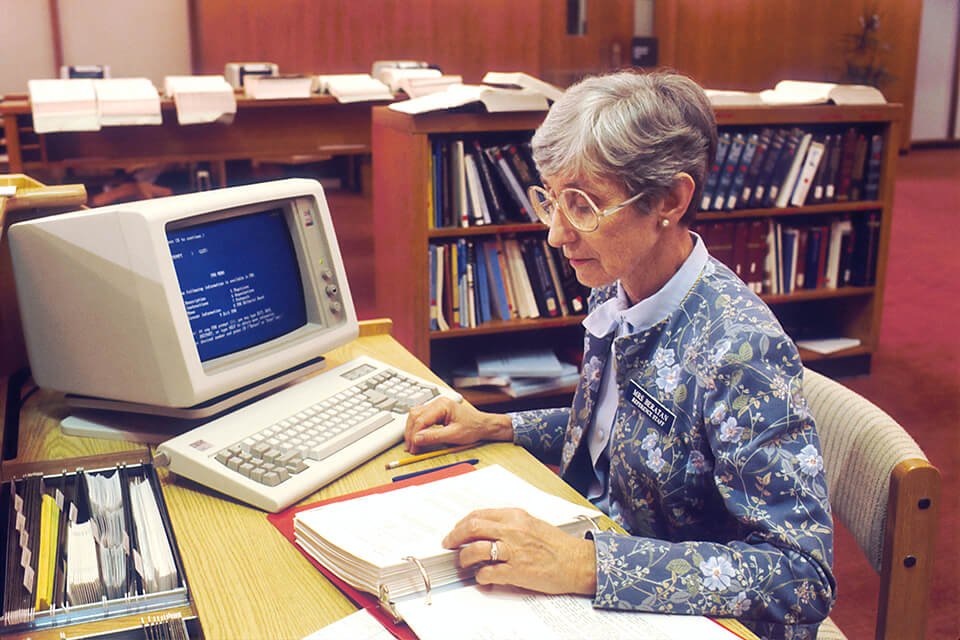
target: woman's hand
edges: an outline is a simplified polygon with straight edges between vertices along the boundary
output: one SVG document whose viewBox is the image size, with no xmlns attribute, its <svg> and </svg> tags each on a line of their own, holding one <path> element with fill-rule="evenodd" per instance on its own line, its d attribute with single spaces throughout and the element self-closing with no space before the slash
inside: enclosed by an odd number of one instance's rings
<svg viewBox="0 0 960 640">
<path fill-rule="evenodd" d="M 460 548 L 459 557 L 461 567 L 482 565 L 476 574 L 478 584 L 505 584 L 549 594 L 573 593 L 593 596 L 596 592 L 596 569 L 595 548 L 592 540 L 576 538 L 520 509 L 488 509 L 474 511 L 459 522 L 443 541 L 443 546 L 450 549 Z M 496 560 L 492 561 L 493 544 L 496 544 Z"/>
<path fill-rule="evenodd" d="M 470 444 L 484 440 L 491 441 L 513 441 L 513 431 L 511 419 L 508 415 L 482 412 L 465 403 L 457 403 L 445 397 L 440 397 L 424 405 L 411 409 L 408 416 L 404 436 L 404 444 L 407 451 L 414 453 L 442 444 Z"/>
</svg>

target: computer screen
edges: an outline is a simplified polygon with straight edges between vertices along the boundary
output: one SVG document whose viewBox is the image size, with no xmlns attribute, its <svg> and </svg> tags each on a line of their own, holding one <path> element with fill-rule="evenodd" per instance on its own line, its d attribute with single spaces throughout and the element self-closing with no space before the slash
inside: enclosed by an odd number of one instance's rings
<svg viewBox="0 0 960 640">
<path fill-rule="evenodd" d="M 201 362 L 236 352 L 284 335 L 306 323 L 306 311 L 302 282 L 293 244 L 282 210 L 277 208 L 244 216 L 168 230 L 167 237 L 183 300 Z M 257 243 L 251 247 L 250 238 L 257 238 Z"/>
<path fill-rule="evenodd" d="M 324 353 L 357 337 L 358 325 L 341 256 L 323 190 L 315 180 L 291 179 L 234 187 L 78 211 L 16 224 L 9 229 L 17 292 L 32 375 L 39 386 L 114 408 L 152 413 L 168 409 L 194 411 L 212 403 L 222 410 L 253 388 L 259 392 L 284 383 L 318 361 Z"/>
</svg>

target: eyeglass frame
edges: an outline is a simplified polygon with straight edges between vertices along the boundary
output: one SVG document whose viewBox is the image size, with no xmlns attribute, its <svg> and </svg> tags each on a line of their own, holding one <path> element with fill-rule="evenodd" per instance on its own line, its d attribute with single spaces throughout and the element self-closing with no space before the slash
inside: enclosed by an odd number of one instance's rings
<svg viewBox="0 0 960 640">
<path fill-rule="evenodd" d="M 545 224 L 549 226 L 553 218 L 552 212 L 549 220 L 543 219 L 547 212 L 542 210 L 534 195 L 541 191 L 555 207 L 560 209 L 567 221 L 577 230 L 588 233 L 594 231 L 599 227 L 601 219 L 614 214 L 632 204 L 643 196 L 644 192 L 637 193 L 621 203 L 606 208 L 601 210 L 589 195 L 582 190 L 574 187 L 568 187 L 560 190 L 556 196 L 544 187 L 539 185 L 532 185 L 527 189 L 527 193 L 537 217 Z M 580 226 L 571 219 L 563 200 L 557 197 L 564 192 L 573 192 L 583 197 L 593 210 L 594 220 L 593 226 L 588 228 Z"/>
</svg>

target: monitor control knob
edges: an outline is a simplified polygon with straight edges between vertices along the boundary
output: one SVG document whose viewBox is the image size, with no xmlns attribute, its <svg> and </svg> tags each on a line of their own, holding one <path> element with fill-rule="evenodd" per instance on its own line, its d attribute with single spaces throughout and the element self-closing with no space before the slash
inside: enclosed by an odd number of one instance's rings
<svg viewBox="0 0 960 640">
<path fill-rule="evenodd" d="M 339 292 L 338 287 L 334 284 L 330 284 L 326 286 L 325 290 L 328 296 L 332 298 L 337 296 L 338 292 Z"/>
<path fill-rule="evenodd" d="M 333 271 L 329 269 L 324 269 L 321 273 L 322 279 L 329 282 L 333 280 L 334 276 Z"/>
<path fill-rule="evenodd" d="M 338 314 L 341 310 L 342 309 L 342 305 L 338 302 L 335 301 L 330 303 L 329 307 L 330 311 L 334 314 Z"/>
</svg>

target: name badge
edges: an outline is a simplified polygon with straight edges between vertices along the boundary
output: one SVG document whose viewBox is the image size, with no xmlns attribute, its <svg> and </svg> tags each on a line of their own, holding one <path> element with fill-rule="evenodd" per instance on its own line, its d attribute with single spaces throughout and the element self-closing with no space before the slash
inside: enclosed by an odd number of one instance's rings
<svg viewBox="0 0 960 640">
<path fill-rule="evenodd" d="M 671 429 L 676 418 L 675 414 L 670 411 L 645 389 L 636 380 L 630 379 L 627 391 L 627 400 L 642 413 L 653 422 L 662 430 L 667 431 Z"/>
</svg>

